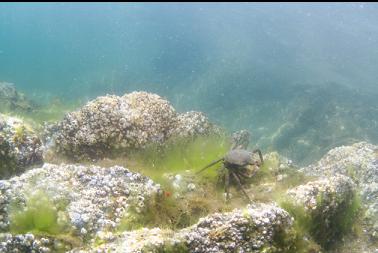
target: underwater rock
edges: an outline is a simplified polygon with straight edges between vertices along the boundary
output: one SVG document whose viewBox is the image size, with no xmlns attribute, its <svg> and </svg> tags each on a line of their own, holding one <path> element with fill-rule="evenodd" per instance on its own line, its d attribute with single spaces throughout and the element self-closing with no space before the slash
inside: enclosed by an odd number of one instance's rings
<svg viewBox="0 0 378 253">
<path fill-rule="evenodd" d="M 170 135 L 173 137 L 194 137 L 200 135 L 206 135 L 214 133 L 220 132 L 220 129 L 210 122 L 208 118 L 201 112 L 193 111 L 184 113 L 177 115 L 175 126 L 171 130 Z"/>
<path fill-rule="evenodd" d="M 355 191 L 356 186 L 350 178 L 346 176 L 337 174 L 326 178 L 322 178 L 315 181 L 308 182 L 307 184 L 298 186 L 292 189 L 288 190 L 287 195 L 290 197 L 284 205 L 294 213 L 295 220 L 296 218 L 299 226 L 304 226 L 304 228 L 312 237 L 315 241 L 325 249 L 328 249 L 341 240 L 345 234 L 351 230 L 352 226 L 356 219 L 360 206 Z"/>
<path fill-rule="evenodd" d="M 125 232 L 117 235 L 110 233 L 98 233 L 96 240 L 101 242 L 101 245 L 97 246 L 92 246 L 85 248 L 79 248 L 69 251 L 69 253 L 86 253 L 109 252 L 122 253 L 157 252 L 189 252 L 182 250 L 186 248 L 182 242 L 174 238 L 176 235 L 172 230 L 165 230 L 158 228 L 154 228 L 150 229 L 146 228 L 141 228 L 143 229 Z"/>
<path fill-rule="evenodd" d="M 201 134 L 206 134 L 214 127 L 203 114 L 198 112 L 190 112 L 178 115 L 168 101 L 155 94 L 144 92 L 132 92 L 121 97 L 112 95 L 100 97 L 88 103 L 78 111 L 66 114 L 65 119 L 58 124 L 58 129 L 53 138 L 58 151 L 75 160 L 88 159 L 98 159 L 110 155 L 116 151 L 141 148 L 148 144 L 157 143 L 162 144 L 172 135 L 183 137 L 191 136 Z"/>
<path fill-rule="evenodd" d="M 349 177 L 337 174 L 326 178 L 322 178 L 315 181 L 308 182 L 307 184 L 298 186 L 292 189 L 288 190 L 289 201 L 293 206 L 291 210 L 304 216 L 297 215 L 297 219 L 304 223 L 309 232 L 318 244 L 327 249 L 333 246 L 336 242 L 340 240 L 345 233 L 350 230 L 356 217 L 359 206 L 355 193 L 355 185 Z M 303 210 L 303 214 L 298 210 Z"/>
<path fill-rule="evenodd" d="M 289 190 L 287 194 L 294 200 L 295 204 L 302 206 L 311 213 L 312 210 L 316 210 L 325 215 L 327 215 L 327 210 L 332 210 L 334 213 L 341 203 L 351 200 L 349 199 L 353 196 L 355 186 L 352 180 L 348 177 L 341 175 L 334 175 L 334 176 L 310 182 L 304 185 L 299 186 Z M 330 219 L 326 217 L 322 217 L 325 219 Z"/>
<path fill-rule="evenodd" d="M 216 213 L 200 219 L 198 223 L 192 226 L 176 232 L 169 230 L 162 230 L 158 228 L 150 229 L 143 229 L 135 231 L 125 232 L 117 236 L 111 235 L 105 235 L 98 239 L 104 242 L 101 246 L 92 248 L 87 251 L 77 251 L 73 250 L 72 252 L 120 252 L 125 253 L 148 252 L 192 252 L 201 253 L 254 252 L 287 252 L 293 245 L 295 239 L 291 216 L 284 210 L 274 205 L 266 204 L 256 204 L 252 205 L 248 205 L 244 210 L 236 209 L 231 212 L 225 213 Z"/>
<path fill-rule="evenodd" d="M 240 130 L 240 131 L 233 133 L 231 137 L 231 141 L 232 145 L 231 149 L 236 149 L 234 148 L 243 149 L 247 149 L 248 147 L 251 135 L 249 131 L 247 130 Z"/>
<path fill-rule="evenodd" d="M 41 253 L 60 252 L 70 250 L 71 246 L 62 240 L 46 236 L 36 236 L 30 233 L 24 234 L 13 235 L 9 233 L 0 233 L 0 252 L 35 252 Z"/>
<path fill-rule="evenodd" d="M 294 237 L 292 225 L 292 218 L 286 211 L 274 205 L 268 204 L 254 204 L 248 206 L 243 210 L 237 209 L 228 213 L 216 213 L 203 218 L 196 224 L 191 227 L 181 231 L 182 235 L 185 239 L 190 252 L 264 252 L 283 252 L 293 246 Z"/>
<path fill-rule="evenodd" d="M 157 95 L 144 92 L 134 92 L 121 97 L 112 95 L 99 97 L 88 103 L 78 111 L 67 114 L 62 122 L 59 123 L 59 130 L 54 138 L 59 151 L 73 158 L 79 159 L 84 158 L 88 158 L 92 159 L 104 157 L 112 151 L 119 149 L 130 148 L 138 148 L 152 142 L 162 142 L 167 139 L 169 131 L 174 123 L 176 113 L 174 109 L 168 102 Z"/>
<path fill-rule="evenodd" d="M 0 82 L 0 111 L 3 112 L 15 111 L 22 112 L 28 112 L 32 111 L 34 106 L 31 101 L 28 100 L 24 95 L 25 94 L 20 93 L 15 89 L 14 84 L 5 82 Z"/>
<path fill-rule="evenodd" d="M 100 231 L 114 231 L 124 215 L 131 209 L 142 212 L 145 205 L 155 194 L 160 194 L 160 186 L 155 184 L 148 178 L 138 173 L 134 173 L 125 168 L 117 166 L 105 168 L 95 166 L 65 165 L 58 165 L 46 164 L 41 168 L 26 171 L 23 175 L 6 180 L 0 181 L 0 216 L 1 230 L 6 231 L 10 229 L 23 230 L 34 229 L 23 224 L 22 220 L 17 226 L 13 226 L 10 217 L 13 213 L 12 209 L 17 204 L 17 212 L 24 212 L 31 208 L 43 209 L 40 204 L 29 201 L 31 196 L 42 193 L 50 199 L 50 205 L 54 205 L 54 218 L 49 222 L 55 226 L 62 225 L 77 237 L 90 238 Z M 39 213 L 33 214 L 33 219 L 39 219 Z"/>
<path fill-rule="evenodd" d="M 348 176 L 357 184 L 359 192 L 362 198 L 361 200 L 366 210 L 365 215 L 368 226 L 365 228 L 372 237 L 372 239 L 378 240 L 378 159 L 378 146 L 365 142 L 361 142 L 348 146 L 343 146 L 335 148 L 329 151 L 322 159 L 315 163 L 301 169 L 304 172 L 310 175 L 321 176 L 328 176 L 336 174 L 336 173 Z"/>
<path fill-rule="evenodd" d="M 21 253 L 26 252 L 45 253 L 60 252 L 66 252 L 73 248 L 75 245 L 74 239 L 67 238 L 61 237 L 63 238 L 58 238 L 49 236 L 35 235 L 31 233 L 23 234 L 19 234 L 15 235 L 10 233 L 0 233 L 0 252 L 8 253 L 9 252 L 17 252 Z"/>
<path fill-rule="evenodd" d="M 41 142 L 38 136 L 34 132 L 29 125 L 24 122 L 19 118 L 11 117 L 0 114 L 0 178 L 7 178 L 18 173 L 23 172 L 26 168 L 43 163 L 43 151 Z"/>
</svg>

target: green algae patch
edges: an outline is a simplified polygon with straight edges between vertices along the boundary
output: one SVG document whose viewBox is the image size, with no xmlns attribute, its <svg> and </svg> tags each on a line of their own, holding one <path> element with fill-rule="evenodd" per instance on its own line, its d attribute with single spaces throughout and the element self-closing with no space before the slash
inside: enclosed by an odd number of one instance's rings
<svg viewBox="0 0 378 253">
<path fill-rule="evenodd" d="M 60 214 L 58 208 L 46 194 L 41 191 L 39 191 L 31 195 L 26 196 L 25 203 L 23 206 L 18 203 L 11 203 L 9 216 L 10 222 L 10 232 L 15 233 L 23 233 L 32 232 L 35 234 L 49 234 L 53 235 L 60 234 L 67 232 L 67 226 L 58 219 Z"/>
<path fill-rule="evenodd" d="M 12 149 L 8 142 L 5 139 L 5 138 L 0 131 L 0 162 L 1 160 L 0 167 L 0 178 L 6 177 L 11 175 L 15 173 L 17 170 L 17 160 L 15 156 L 10 154 L 12 153 Z"/>
<path fill-rule="evenodd" d="M 293 187 L 306 183 L 314 178 L 306 175 L 298 170 L 298 168 L 292 166 L 286 165 L 284 167 L 280 167 L 281 162 L 278 153 L 274 152 L 266 155 L 264 162 L 254 176 L 248 180 L 250 184 L 249 192 L 252 197 L 254 201 L 261 202 L 265 203 L 273 201 L 281 200 L 283 195 L 285 195 L 287 190 Z"/>
<path fill-rule="evenodd" d="M 146 205 L 143 209 L 133 206 L 125 213 L 118 227 L 117 231 L 129 231 L 139 229 L 145 227 L 152 228 L 156 227 L 174 230 L 184 228 L 194 224 L 198 221 L 199 218 L 208 215 L 216 205 L 213 205 L 205 199 L 200 198 L 194 194 L 185 196 L 185 199 L 176 199 L 166 191 L 161 195 L 157 195 L 148 200 Z"/>
<path fill-rule="evenodd" d="M 326 249 L 334 248 L 335 244 L 339 242 L 343 237 L 343 236 L 352 231 L 354 225 L 357 217 L 361 209 L 361 202 L 360 198 L 358 194 L 354 193 L 348 200 L 340 201 L 339 207 L 331 214 L 329 219 L 324 219 L 324 214 L 318 210 L 314 212 L 312 220 L 312 225 L 310 228 L 310 232 L 313 236 L 316 241 Z M 323 198 L 321 196 L 317 201 L 321 206 L 322 204 Z"/>
<path fill-rule="evenodd" d="M 126 212 L 119 225 L 118 228 L 119 231 L 127 231 L 136 230 L 144 227 L 148 227 L 150 228 L 158 226 L 159 227 L 173 227 L 180 222 L 180 217 L 182 217 L 180 210 L 178 206 L 178 202 L 170 198 L 165 198 L 162 196 L 156 196 L 147 202 L 147 206 L 141 210 L 137 207 L 133 206 Z"/>
<path fill-rule="evenodd" d="M 278 153 L 271 153 L 271 154 L 268 158 L 264 160 L 264 162 L 260 167 L 256 174 L 251 179 L 251 183 L 254 184 L 260 184 L 263 182 L 271 182 L 275 181 L 275 177 L 278 171 L 280 162 Z"/>
<path fill-rule="evenodd" d="M 346 200 L 343 200 L 335 210 L 327 210 L 319 207 L 325 204 L 322 194 L 317 195 L 317 204 L 318 208 L 311 210 L 307 209 L 300 205 L 296 204 L 289 198 L 285 198 L 278 201 L 280 206 L 288 212 L 294 219 L 294 226 L 298 236 L 297 244 L 299 248 L 305 249 L 309 246 L 313 248 L 320 247 L 326 250 L 330 250 L 340 243 L 342 238 L 350 232 L 354 230 L 358 230 L 359 225 L 357 219 L 358 215 L 361 211 L 361 201 L 359 196 L 354 192 L 352 197 Z M 300 252 L 308 252 L 306 251 L 297 251 Z"/>
<path fill-rule="evenodd" d="M 165 173 L 180 173 L 189 170 L 194 172 L 199 170 L 213 161 L 222 157 L 227 153 L 231 145 L 226 135 L 211 135 L 207 136 L 199 136 L 195 138 L 174 138 L 162 146 L 157 144 L 151 145 L 142 150 L 135 151 L 130 154 L 129 159 L 135 162 L 141 173 L 160 183 L 164 183 L 164 178 L 162 181 L 162 175 Z M 200 178 L 216 178 L 217 174 L 217 167 L 215 166 L 200 174 Z"/>
<path fill-rule="evenodd" d="M 284 252 L 290 253 L 302 253 L 317 252 L 321 252 L 321 246 L 313 238 L 311 232 L 315 222 L 312 218 L 310 214 L 306 211 L 304 207 L 296 205 L 286 199 L 280 202 L 280 206 L 285 210 L 294 218 L 294 222 L 293 227 L 295 232 L 292 234 L 294 243 L 291 246 L 291 248 Z"/>
</svg>

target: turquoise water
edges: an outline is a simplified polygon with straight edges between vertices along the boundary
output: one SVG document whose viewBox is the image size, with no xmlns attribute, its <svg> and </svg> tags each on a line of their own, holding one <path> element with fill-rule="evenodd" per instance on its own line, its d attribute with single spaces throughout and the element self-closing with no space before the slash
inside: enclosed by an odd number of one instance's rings
<svg viewBox="0 0 378 253">
<path fill-rule="evenodd" d="M 156 93 L 167 98 L 178 111 L 197 110 L 205 112 L 211 120 L 231 131 L 247 128 L 252 132 L 252 142 L 266 150 L 276 150 L 302 164 L 315 160 L 332 147 L 363 140 L 378 143 L 378 102 L 375 98 L 378 93 L 378 4 L 270 4 L 151 4 L 101 3 L 85 4 L 61 3 L 57 4 L 27 3 L 0 3 L 0 80 L 15 83 L 18 89 L 37 101 L 46 103 L 57 98 L 67 103 L 72 103 L 76 100 L 86 101 L 107 93 L 120 95 L 136 90 L 143 90 Z"/>
</svg>

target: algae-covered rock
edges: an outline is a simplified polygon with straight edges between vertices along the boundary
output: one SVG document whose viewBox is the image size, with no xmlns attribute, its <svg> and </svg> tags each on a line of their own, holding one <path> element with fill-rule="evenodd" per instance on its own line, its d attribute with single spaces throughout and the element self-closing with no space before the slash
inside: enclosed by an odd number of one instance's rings
<svg viewBox="0 0 378 253">
<path fill-rule="evenodd" d="M 74 249 L 69 253 L 93 253 L 98 252 L 133 253 L 145 252 L 154 253 L 173 253 L 175 252 L 180 253 L 189 252 L 184 242 L 180 241 L 176 233 L 171 230 L 167 230 L 158 228 L 154 228 L 150 229 L 146 228 L 141 228 L 143 229 L 125 232 L 117 235 L 112 233 L 98 233 L 94 244 L 80 248 Z"/>
<path fill-rule="evenodd" d="M 117 236 L 111 235 L 103 235 L 99 239 L 102 243 L 101 245 L 84 251 L 74 250 L 71 252 L 120 252 L 125 253 L 148 252 L 194 252 L 199 253 L 206 252 L 231 252 L 295 252 L 295 233 L 292 226 L 292 218 L 286 211 L 274 205 L 266 204 L 256 204 L 254 205 L 249 205 L 244 209 L 236 209 L 231 212 L 223 213 L 216 213 L 200 219 L 198 223 L 190 227 L 177 231 L 157 229 L 145 229 L 123 233 Z"/>
<path fill-rule="evenodd" d="M 159 143 L 164 143 L 170 136 L 185 137 L 206 134 L 214 127 L 202 113 L 194 112 L 189 112 L 185 114 L 177 114 L 175 110 L 168 101 L 155 94 L 144 92 L 132 92 L 121 97 L 117 96 L 106 96 L 100 97 L 88 103 L 78 111 L 66 114 L 65 119 L 58 124 L 57 131 L 54 138 L 56 145 L 57 151 L 77 160 L 89 158 L 94 159 L 102 158 L 106 156 L 114 155 L 116 151 L 142 148 L 148 144 Z"/>
<path fill-rule="evenodd" d="M 201 135 L 206 135 L 215 133 L 220 131 L 215 125 L 211 123 L 207 117 L 201 112 L 193 111 L 184 113 L 180 114 L 179 113 L 176 119 L 176 123 L 171 130 L 171 137 L 193 137 Z"/>
<path fill-rule="evenodd" d="M 43 153 L 41 142 L 39 138 L 34 132 L 31 127 L 20 119 L 19 118 L 7 116 L 0 114 L 0 179 L 9 177 L 15 174 L 23 172 L 27 168 L 31 166 L 41 164 L 43 161 L 42 153 Z"/>
<path fill-rule="evenodd" d="M 312 181 L 289 190 L 287 194 L 290 198 L 282 206 L 287 208 L 301 224 L 299 224 L 303 229 L 307 230 L 317 243 L 326 248 L 333 246 L 337 241 L 341 239 L 344 234 L 351 229 L 359 207 L 359 203 L 355 193 L 355 185 L 349 177 L 341 175 L 335 175 L 330 177 Z"/>
<path fill-rule="evenodd" d="M 366 226 L 364 229 L 374 240 L 378 241 L 378 157 L 378 146 L 365 142 L 361 142 L 348 146 L 343 146 L 335 148 L 329 151 L 322 159 L 315 163 L 301 169 L 304 172 L 311 175 L 324 176 L 329 176 L 338 173 L 351 177 L 356 184 L 365 210 L 364 215 L 366 219 Z"/>
<path fill-rule="evenodd" d="M 11 111 L 16 112 L 28 112 L 32 111 L 34 106 L 31 101 L 26 98 L 23 94 L 17 91 L 14 85 L 14 84 L 6 82 L 0 82 L 0 112 L 7 112 Z"/>
<path fill-rule="evenodd" d="M 98 231 L 114 231 L 130 208 L 134 211 L 143 211 L 147 202 L 156 194 L 160 194 L 160 186 L 155 184 L 148 178 L 122 167 L 101 168 L 96 166 L 60 165 L 45 164 L 42 168 L 35 169 L 25 172 L 22 176 L 0 181 L 0 225 L 2 231 L 12 231 L 16 233 L 23 233 L 33 230 L 41 231 L 51 234 L 67 233 L 67 229 L 77 237 L 88 238 L 93 237 Z M 40 211 L 35 213 L 27 211 L 31 209 L 39 209 Z M 43 224 L 39 225 L 35 221 L 42 219 Z M 42 192 L 45 197 L 33 198 L 36 194 L 40 197 Z M 47 213 L 49 206 L 53 206 L 52 210 Z M 40 204 L 42 198 L 47 199 Z M 34 221 L 32 225 L 27 222 Z M 46 223 L 50 224 L 53 228 L 49 227 Z M 57 230 L 58 226 L 63 228 Z"/>
<path fill-rule="evenodd" d="M 78 111 L 67 114 L 64 119 L 59 125 L 60 130 L 56 135 L 55 141 L 59 151 L 71 156 L 78 158 L 85 156 L 91 158 L 97 158 L 102 157 L 113 150 L 121 148 L 138 148 L 150 142 L 159 142 L 164 141 L 167 137 L 168 132 L 174 122 L 176 113 L 173 108 L 168 102 L 157 95 L 144 92 L 134 92 L 121 97 L 115 96 L 103 96 L 91 101 Z"/>
<path fill-rule="evenodd" d="M 75 245 L 74 239 L 71 240 L 67 238 L 61 237 L 63 238 L 50 237 L 52 236 L 35 235 L 31 233 L 14 235 L 10 233 L 0 233 L 0 252 L 8 253 L 9 252 L 17 252 L 21 253 L 26 252 L 45 253 L 54 252 L 61 253 L 66 252 L 73 248 Z"/>
<path fill-rule="evenodd" d="M 295 239 L 291 216 L 284 210 L 274 205 L 266 204 L 248 205 L 245 210 L 237 209 L 228 213 L 219 213 L 213 214 L 201 219 L 198 223 L 189 228 L 182 231 L 191 252 L 284 252 L 289 250 L 294 244 Z"/>
</svg>

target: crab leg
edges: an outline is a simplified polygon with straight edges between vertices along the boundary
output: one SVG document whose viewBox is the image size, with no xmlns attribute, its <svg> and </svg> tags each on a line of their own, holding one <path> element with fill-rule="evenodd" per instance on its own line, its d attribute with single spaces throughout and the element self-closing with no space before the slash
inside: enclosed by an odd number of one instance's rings
<svg viewBox="0 0 378 253">
<path fill-rule="evenodd" d="M 223 156 L 222 158 L 219 159 L 212 162 L 208 165 L 203 168 L 197 172 L 195 173 L 198 174 L 202 172 L 208 168 L 214 165 L 219 162 L 224 160 Z"/>
<path fill-rule="evenodd" d="M 242 191 L 246 197 L 249 201 L 250 202 L 252 202 L 248 195 L 247 194 L 242 186 L 242 185 L 238 176 L 232 171 L 229 172 L 234 176 L 234 177 Z"/>
<path fill-rule="evenodd" d="M 263 164 L 264 160 L 263 162 L 263 157 L 260 149 L 256 149 L 251 152 L 253 153 L 258 153 L 259 157 L 261 161 L 261 164 Z"/>
<path fill-rule="evenodd" d="M 226 199 L 228 202 L 229 198 L 229 192 L 230 176 L 230 172 L 227 168 L 227 170 L 225 174 L 225 187 Z"/>
</svg>

